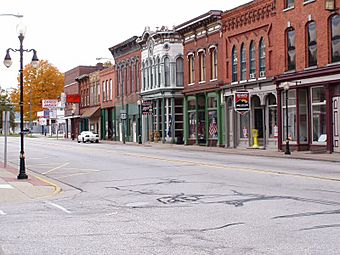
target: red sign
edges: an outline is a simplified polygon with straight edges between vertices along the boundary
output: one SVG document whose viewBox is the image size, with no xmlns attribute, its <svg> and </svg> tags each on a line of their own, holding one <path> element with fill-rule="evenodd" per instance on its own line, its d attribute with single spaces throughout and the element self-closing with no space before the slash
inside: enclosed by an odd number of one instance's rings
<svg viewBox="0 0 340 255">
<path fill-rule="evenodd" d="M 69 103 L 80 103 L 81 101 L 80 94 L 68 94 L 66 97 L 66 102 Z"/>
<path fill-rule="evenodd" d="M 235 112 L 236 111 L 240 113 L 240 114 L 244 114 L 248 112 L 250 109 L 250 96 L 248 91 L 237 91 L 239 92 L 235 92 L 234 101 Z"/>
</svg>

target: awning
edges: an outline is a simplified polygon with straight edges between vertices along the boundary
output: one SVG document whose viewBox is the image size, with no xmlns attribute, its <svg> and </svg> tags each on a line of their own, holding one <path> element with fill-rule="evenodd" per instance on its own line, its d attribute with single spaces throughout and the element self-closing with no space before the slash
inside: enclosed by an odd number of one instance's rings
<svg viewBox="0 0 340 255">
<path fill-rule="evenodd" d="M 99 114 L 96 113 L 99 113 L 100 109 L 100 106 L 96 106 L 98 107 L 93 107 L 86 109 L 84 113 L 81 116 L 81 118 L 87 118 L 96 117 L 98 115 L 99 118 Z"/>
</svg>

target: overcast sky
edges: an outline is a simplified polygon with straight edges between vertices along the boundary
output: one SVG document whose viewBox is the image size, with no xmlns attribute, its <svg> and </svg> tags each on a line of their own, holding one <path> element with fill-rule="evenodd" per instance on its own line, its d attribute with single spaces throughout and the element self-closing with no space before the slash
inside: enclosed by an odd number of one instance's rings
<svg viewBox="0 0 340 255">
<path fill-rule="evenodd" d="M 29 49 L 33 48 L 37 50 L 39 59 L 47 60 L 62 72 L 66 71 L 80 65 L 95 65 L 97 57 L 112 58 L 108 48 L 125 40 L 135 35 L 140 36 L 143 32 L 146 25 L 152 29 L 156 27 L 177 25 L 196 17 L 210 10 L 220 10 L 225 11 L 250 1 L 251 0 L 215 0 L 207 1 L 203 0 L 193 1 L 174 0 L 170 1 L 144 0 L 117 1 L 111 0 L 60 0 L 56 1 L 48 0 L 0 0 L 0 14 L 14 13 L 24 15 L 22 22 L 26 25 L 27 30 L 24 42 L 24 48 Z M 8 70 L 2 63 L 7 48 L 19 48 L 19 41 L 17 37 L 16 26 L 21 20 L 14 17 L 0 16 L 0 84 L 1 88 L 17 87 L 17 78 L 19 67 L 19 53 L 11 53 L 13 63 Z M 24 53 L 24 64 L 31 62 L 32 53 Z"/>
</svg>

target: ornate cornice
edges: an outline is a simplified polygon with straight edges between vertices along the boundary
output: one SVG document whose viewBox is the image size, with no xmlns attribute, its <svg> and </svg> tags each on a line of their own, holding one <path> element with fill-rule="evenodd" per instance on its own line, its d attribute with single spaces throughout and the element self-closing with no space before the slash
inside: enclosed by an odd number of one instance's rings
<svg viewBox="0 0 340 255">
<path fill-rule="evenodd" d="M 266 19 L 276 14 L 276 8 L 275 1 L 272 1 L 274 2 L 263 4 L 257 4 L 253 6 L 248 6 L 244 10 L 240 11 L 236 11 L 234 12 L 232 11 L 225 13 L 226 17 L 226 21 L 223 22 L 223 26 L 225 31 L 229 31 L 232 30 L 240 28 L 238 27 L 246 26 L 251 24 L 256 23 L 264 19 Z"/>
</svg>

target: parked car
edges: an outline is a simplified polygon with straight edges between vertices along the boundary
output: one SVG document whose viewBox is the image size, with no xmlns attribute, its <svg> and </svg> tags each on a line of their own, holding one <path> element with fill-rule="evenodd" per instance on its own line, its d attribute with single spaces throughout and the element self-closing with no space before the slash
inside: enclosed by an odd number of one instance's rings
<svg viewBox="0 0 340 255">
<path fill-rule="evenodd" d="M 92 143 L 94 142 L 99 143 L 99 135 L 94 133 L 91 131 L 82 131 L 80 135 L 78 135 L 77 139 L 78 143 L 82 142 L 84 143 L 88 142 L 88 141 Z"/>
</svg>

